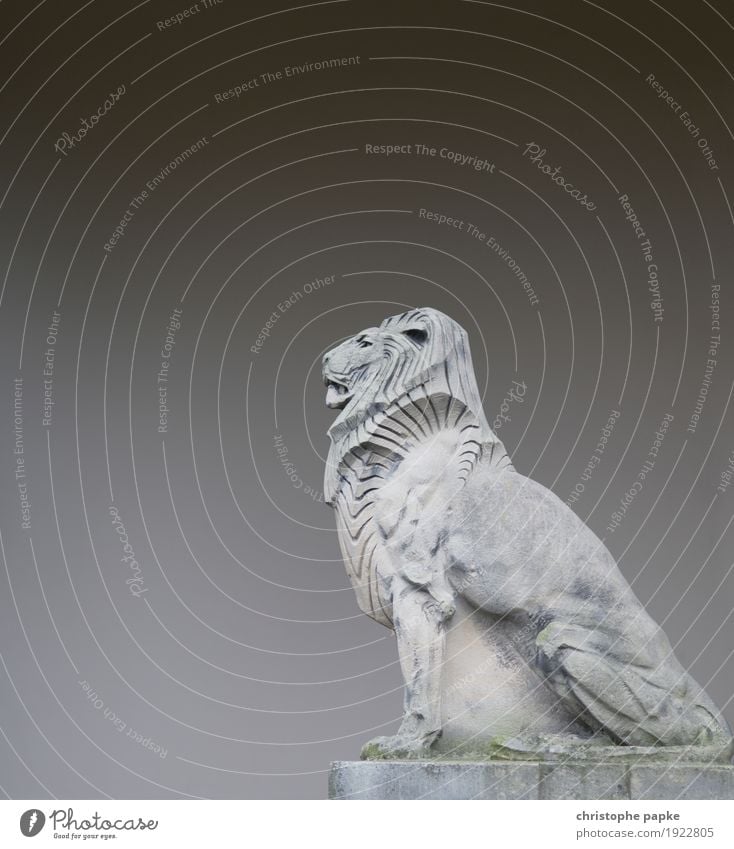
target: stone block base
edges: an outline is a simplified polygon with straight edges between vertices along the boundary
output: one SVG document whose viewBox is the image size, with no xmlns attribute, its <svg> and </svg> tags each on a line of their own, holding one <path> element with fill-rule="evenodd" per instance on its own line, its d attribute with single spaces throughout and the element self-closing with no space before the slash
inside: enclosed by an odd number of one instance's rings
<svg viewBox="0 0 734 849">
<path fill-rule="evenodd" d="M 396 800 L 439 799 L 530 800 L 617 800 L 734 799 L 734 765 L 608 762 L 589 763 L 479 761 L 376 761 L 345 761 L 332 763 L 329 781 L 329 799 Z"/>
</svg>

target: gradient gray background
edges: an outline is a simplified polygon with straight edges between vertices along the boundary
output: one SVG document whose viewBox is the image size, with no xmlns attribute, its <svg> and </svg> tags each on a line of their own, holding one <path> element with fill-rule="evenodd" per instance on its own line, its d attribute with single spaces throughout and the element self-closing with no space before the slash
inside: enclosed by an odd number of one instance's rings
<svg viewBox="0 0 734 849">
<path fill-rule="evenodd" d="M 734 721 L 732 529 L 734 492 L 715 489 L 734 449 L 730 309 L 732 267 L 732 12 L 722 0 L 691 2 L 434 2 L 221 3 L 161 32 L 155 23 L 187 7 L 178 1 L 6 3 L 1 3 L 0 351 L 7 399 L 0 512 L 0 791 L 12 798 L 323 798 L 329 761 L 356 757 L 366 738 L 395 729 L 401 710 L 401 678 L 392 634 L 359 613 L 339 556 L 331 512 L 321 501 L 325 432 L 334 414 L 324 407 L 319 358 L 334 342 L 409 306 L 436 306 L 467 327 L 490 423 L 514 378 L 527 383 L 527 396 L 500 431 L 518 468 L 566 498 L 580 478 L 612 409 L 621 413 L 602 460 L 574 508 L 603 538 L 685 664 Z M 474 237 L 418 217 L 421 206 L 475 223 L 511 253 L 539 295 L 533 307 L 507 264 Z M 219 104 L 214 95 L 268 70 L 354 54 L 361 64 L 280 80 Z M 720 282 L 723 342 L 696 434 L 686 432 L 706 367 L 711 281 Z M 617 199 L 626 192 L 653 244 L 662 284 L 664 321 L 653 322 L 642 252 Z M 22 529 L 14 474 L 13 383 L 24 379 L 24 438 L 32 528 Z M 443 146 L 495 162 L 492 175 L 428 156 L 367 156 L 366 143 Z M 210 142 L 167 177 L 138 210 L 113 251 L 103 247 L 133 198 L 170 160 L 203 136 Z M 656 466 L 618 529 L 606 532 L 610 517 L 635 479 L 664 415 L 675 415 Z M 169 433 L 158 434 L 156 371 L 172 308 L 184 310 L 169 371 Z M 712 172 L 681 122 L 644 80 L 653 72 L 699 124 L 720 166 Z M 53 143 L 123 83 L 127 93 L 67 157 L 56 154 Z M 42 371 L 48 323 L 55 308 L 62 314 L 55 361 L 53 425 L 42 427 Z M 580 207 L 521 154 L 531 141 L 597 204 L 594 213 Z M 108 507 L 120 509 L 148 591 L 133 598 Z M 327 274 L 335 282 L 305 296 L 280 317 L 258 355 L 249 350 L 268 317 L 290 293 Z M 164 759 L 115 729 L 113 715 L 167 751 Z M 290 480 L 273 445 L 280 434 L 296 477 Z M 83 680 L 99 695 L 98 708 L 85 695 Z"/>
</svg>

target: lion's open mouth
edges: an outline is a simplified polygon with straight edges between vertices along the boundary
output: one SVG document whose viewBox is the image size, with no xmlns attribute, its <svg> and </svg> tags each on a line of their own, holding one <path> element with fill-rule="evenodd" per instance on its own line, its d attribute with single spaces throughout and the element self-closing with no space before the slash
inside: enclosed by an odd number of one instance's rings
<svg viewBox="0 0 734 849">
<path fill-rule="evenodd" d="M 346 384 L 338 380 L 324 376 L 324 382 L 327 388 L 326 398 L 325 400 L 326 406 L 332 409 L 343 409 L 351 398 L 352 393 Z"/>
</svg>

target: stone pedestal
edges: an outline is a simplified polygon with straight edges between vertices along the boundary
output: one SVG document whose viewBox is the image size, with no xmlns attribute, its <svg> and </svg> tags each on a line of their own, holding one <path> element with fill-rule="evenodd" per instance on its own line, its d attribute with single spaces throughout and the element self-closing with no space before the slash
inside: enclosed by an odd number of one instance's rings
<svg viewBox="0 0 734 849">
<path fill-rule="evenodd" d="M 329 780 L 329 799 L 415 800 L 422 799 L 546 800 L 673 800 L 677 799 L 716 800 L 734 800 L 734 766 L 723 764 L 616 762 L 579 763 L 540 761 L 505 762 L 501 761 L 376 760 L 372 761 L 341 761 L 332 764 Z"/>
</svg>

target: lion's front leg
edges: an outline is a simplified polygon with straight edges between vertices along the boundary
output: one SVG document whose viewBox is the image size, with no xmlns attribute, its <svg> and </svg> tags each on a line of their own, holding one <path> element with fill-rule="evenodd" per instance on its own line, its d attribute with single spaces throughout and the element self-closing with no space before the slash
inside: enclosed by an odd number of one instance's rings
<svg viewBox="0 0 734 849">
<path fill-rule="evenodd" d="M 408 582 L 400 582 L 393 596 L 393 618 L 397 639 L 400 664 L 405 682 L 404 715 L 397 734 L 389 737 L 378 737 L 363 747 L 362 758 L 419 757 L 427 754 L 441 732 L 440 709 L 440 677 L 444 651 L 446 610 L 426 590 Z"/>
</svg>

